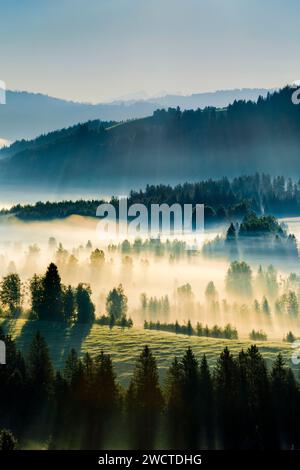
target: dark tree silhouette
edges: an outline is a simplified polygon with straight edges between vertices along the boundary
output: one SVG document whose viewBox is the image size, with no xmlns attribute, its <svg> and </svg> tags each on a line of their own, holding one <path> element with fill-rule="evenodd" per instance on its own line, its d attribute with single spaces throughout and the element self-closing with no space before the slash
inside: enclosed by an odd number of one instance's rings
<svg viewBox="0 0 300 470">
<path fill-rule="evenodd" d="M 61 283 L 61 279 L 59 275 L 57 267 L 54 263 L 50 263 L 47 270 L 45 277 L 43 279 L 43 292 L 42 319 L 47 320 L 55 320 L 62 321 L 63 319 L 62 286 Z"/>
<path fill-rule="evenodd" d="M 76 319 L 76 305 L 74 289 L 69 285 L 64 291 L 63 294 L 63 307 L 64 319 L 67 323 L 71 323 L 75 321 Z"/>
<path fill-rule="evenodd" d="M 90 286 L 86 284 L 80 283 L 77 288 L 76 291 L 77 318 L 77 323 L 84 323 L 91 324 L 95 319 L 95 309 L 94 305 L 91 300 L 91 291 Z"/>
<path fill-rule="evenodd" d="M 165 389 L 166 405 L 166 431 L 169 438 L 169 446 L 174 449 L 179 448 L 183 444 L 184 431 L 182 424 L 185 412 L 185 405 L 183 393 L 183 372 L 182 365 L 175 356 L 175 358 L 167 373 Z"/>
<path fill-rule="evenodd" d="M 181 364 L 183 375 L 183 398 L 185 403 L 190 403 L 191 407 L 185 408 L 185 418 L 183 423 L 184 429 L 184 434 L 186 441 L 187 448 L 197 449 L 199 434 L 200 405 L 199 394 L 199 375 L 198 362 L 191 349 L 189 347 L 182 359 Z"/>
<path fill-rule="evenodd" d="M 137 448 L 153 448 L 155 441 L 155 437 L 163 405 L 163 399 L 160 387 L 156 361 L 148 346 L 145 347 L 137 361 L 127 397 L 127 408 L 129 416 L 129 420 L 133 427 L 133 437 Z"/>
<path fill-rule="evenodd" d="M 225 448 L 234 448 L 235 442 L 239 437 L 236 433 L 237 431 L 238 411 L 237 407 L 238 391 L 237 377 L 238 369 L 233 357 L 227 347 L 226 347 L 219 357 L 215 370 L 215 381 L 217 405 L 217 413 L 219 433 L 220 433 L 219 438 Z"/>
<path fill-rule="evenodd" d="M 214 394 L 213 383 L 210 371 L 206 357 L 205 353 L 201 360 L 199 370 L 199 415 L 201 443 L 203 447 L 212 448 L 214 439 L 214 435 L 213 431 L 215 423 L 214 422 Z"/>
<path fill-rule="evenodd" d="M 36 273 L 30 281 L 31 306 L 31 309 L 32 317 L 38 319 L 42 319 L 43 317 L 43 310 L 44 294 L 43 277 L 41 276 L 37 276 Z"/>
<path fill-rule="evenodd" d="M 37 397 L 37 400 L 44 398 L 49 398 L 53 391 L 54 372 L 50 356 L 48 347 L 45 340 L 38 331 L 33 338 L 29 348 L 28 357 L 28 372 L 32 388 L 33 395 Z"/>
<path fill-rule="evenodd" d="M 49 449 L 106 449 L 114 446 L 138 449 L 146 448 L 153 449 L 160 447 L 178 449 L 208 448 L 243 449 L 293 449 L 299 447 L 300 391 L 292 370 L 287 367 L 281 355 L 274 361 L 271 371 L 267 370 L 266 363 L 255 345 L 233 357 L 227 347 L 222 351 L 212 375 L 205 354 L 201 357 L 200 366 L 190 347 L 180 360 L 174 359 L 167 374 L 164 394 L 160 388 L 156 360 L 146 345 L 137 360 L 129 386 L 126 392 L 118 384 L 110 356 L 101 352 L 96 358 L 87 353 L 80 357 L 73 349 L 68 355 L 63 372 L 54 372 L 45 340 L 37 332 L 30 346 L 27 359 L 17 350 L 15 341 L 0 330 L 0 338 L 5 341 L 7 348 L 7 365 L 0 368 L 0 429 L 10 429 L 13 435 L 6 431 L 0 431 L 0 449 L 13 449 L 16 444 L 14 435 L 21 444 L 28 439 L 37 442 L 49 442 Z"/>
</svg>

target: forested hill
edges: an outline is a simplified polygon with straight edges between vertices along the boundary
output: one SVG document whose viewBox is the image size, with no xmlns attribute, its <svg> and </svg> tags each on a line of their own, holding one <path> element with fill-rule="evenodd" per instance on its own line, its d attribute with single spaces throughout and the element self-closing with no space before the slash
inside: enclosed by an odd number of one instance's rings
<svg viewBox="0 0 300 470">
<path fill-rule="evenodd" d="M 225 107 L 236 99 L 257 100 L 258 96 L 267 96 L 268 89 L 236 89 L 234 90 L 223 90 L 207 93 L 198 93 L 186 96 L 180 95 L 168 95 L 151 99 L 136 97 L 120 99 L 111 102 L 94 104 L 79 102 L 68 101 L 37 93 L 10 91 L 6 91 L 6 106 L 0 106 L 0 127 L 1 133 L 0 137 L 12 141 L 19 139 L 32 139 L 41 134 L 47 133 L 57 129 L 71 126 L 77 123 L 98 119 L 105 121 L 119 121 L 128 119 L 144 117 L 150 115 L 158 108 L 166 108 L 179 105 L 183 109 L 195 109 L 207 106 Z"/>
<path fill-rule="evenodd" d="M 87 124 L 81 125 L 67 136 L 66 131 L 55 133 L 55 138 L 17 147 L 8 151 L 10 156 L 0 161 L 0 181 L 42 183 L 80 185 L 88 187 L 100 187 L 104 183 L 125 180 L 132 188 L 150 181 L 163 182 L 195 181 L 206 177 L 233 176 L 245 173 L 262 172 L 295 176 L 300 175 L 300 106 L 294 105 L 291 100 L 292 89 L 286 88 L 255 102 L 236 101 L 225 109 L 210 108 L 183 111 L 179 109 L 157 110 L 150 117 L 121 123 L 107 127 Z"/>
<path fill-rule="evenodd" d="M 81 130 L 82 126 L 81 124 L 77 124 L 70 127 L 40 135 L 38 138 L 27 140 L 24 139 L 15 141 L 14 143 L 9 146 L 5 147 L 0 150 L 0 158 L 4 158 L 12 156 L 16 154 L 20 153 L 25 150 L 32 150 L 39 149 L 48 145 L 57 144 L 61 143 L 64 139 L 72 139 L 72 137 L 76 137 L 77 133 Z M 117 123 L 114 121 L 108 121 L 92 120 L 94 121 L 89 121 L 84 125 L 90 130 L 96 132 L 100 132 L 104 129 L 112 126 Z"/>
<path fill-rule="evenodd" d="M 240 219 L 250 211 L 260 214 L 268 213 L 277 216 L 300 215 L 300 181 L 294 182 L 281 176 L 274 177 L 264 174 L 241 176 L 231 180 L 224 178 L 217 180 L 205 180 L 194 183 L 187 183 L 173 187 L 169 185 L 147 185 L 145 190 L 131 191 L 128 197 L 128 206 L 137 203 L 145 204 L 149 209 L 152 203 L 166 203 L 170 205 L 177 203 L 182 205 L 190 203 L 194 206 L 200 203 L 205 204 L 205 220 L 215 221 Z M 13 215 L 22 220 L 42 220 L 61 219 L 73 215 L 95 217 L 98 205 L 104 201 L 98 200 L 80 200 L 74 201 L 66 200 L 58 202 L 38 202 L 33 205 L 15 205 L 11 209 L 0 211 L 0 215 L 5 216 Z M 118 209 L 118 199 L 113 196 L 110 202 Z"/>
</svg>

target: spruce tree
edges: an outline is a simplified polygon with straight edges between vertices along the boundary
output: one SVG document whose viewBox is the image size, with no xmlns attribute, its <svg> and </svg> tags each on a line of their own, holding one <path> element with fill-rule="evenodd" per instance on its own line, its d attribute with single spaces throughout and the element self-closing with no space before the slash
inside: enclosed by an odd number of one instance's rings
<svg viewBox="0 0 300 470">
<path fill-rule="evenodd" d="M 223 448 L 234 448 L 236 437 L 237 424 L 239 419 L 237 404 L 238 391 L 237 376 L 237 367 L 233 357 L 228 348 L 226 347 L 220 355 L 215 370 L 215 382 L 216 392 L 219 435 Z"/>
<path fill-rule="evenodd" d="M 213 384 L 210 370 L 208 364 L 207 359 L 205 353 L 201 360 L 199 370 L 199 404 L 200 418 L 202 425 L 201 433 L 201 437 L 202 445 L 204 444 L 207 448 L 211 449 L 213 445 L 213 441 L 214 415 L 214 395 Z"/>
<path fill-rule="evenodd" d="M 136 362 L 133 377 L 131 381 L 130 388 L 131 399 L 129 403 L 135 402 L 135 407 L 130 409 L 132 414 L 130 417 L 134 424 L 134 437 L 137 448 L 153 448 L 154 446 L 156 432 L 163 405 L 163 398 L 159 383 L 158 371 L 156 361 L 148 346 L 145 346 L 141 354 Z"/>
<path fill-rule="evenodd" d="M 43 277 L 35 274 L 34 275 L 30 281 L 30 285 L 31 307 L 31 317 L 35 319 L 43 319 L 44 317 L 44 311 L 43 307 L 44 301 L 44 292 Z"/>
<path fill-rule="evenodd" d="M 28 360 L 28 368 L 30 383 L 34 394 L 38 397 L 46 398 L 50 396 L 53 390 L 54 372 L 50 356 L 48 347 L 45 340 L 38 331 L 35 335 L 29 347 Z"/>
<path fill-rule="evenodd" d="M 185 411 L 185 406 L 183 394 L 183 372 L 181 364 L 176 357 L 175 357 L 169 369 L 167 374 L 165 387 L 166 407 L 166 421 L 167 441 L 169 446 L 173 449 L 180 448 L 183 440 L 183 435 L 182 422 Z"/>
<path fill-rule="evenodd" d="M 198 362 L 193 353 L 190 346 L 181 360 L 181 364 L 183 376 L 183 397 L 185 404 L 187 404 L 185 411 L 185 419 L 183 423 L 184 429 L 184 433 L 186 440 L 186 446 L 193 449 L 197 448 L 200 429 L 199 426 L 200 411 L 199 396 L 199 375 Z"/>
<path fill-rule="evenodd" d="M 73 288 L 69 285 L 65 290 L 63 294 L 63 311 L 64 319 L 66 323 L 71 323 L 75 321 L 75 317 L 76 313 L 75 311 L 76 305 L 75 300 L 75 296 Z"/>
<path fill-rule="evenodd" d="M 61 279 L 59 275 L 57 267 L 54 263 L 50 263 L 47 269 L 46 274 L 43 280 L 43 300 L 42 313 L 43 319 L 48 320 L 62 321 L 63 319 L 62 287 L 61 283 Z"/>
</svg>

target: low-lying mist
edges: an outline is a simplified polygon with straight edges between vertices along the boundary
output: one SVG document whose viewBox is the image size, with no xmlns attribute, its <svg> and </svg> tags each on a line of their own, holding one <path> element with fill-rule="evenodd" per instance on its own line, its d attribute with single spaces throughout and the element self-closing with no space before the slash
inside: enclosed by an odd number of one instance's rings
<svg viewBox="0 0 300 470">
<path fill-rule="evenodd" d="M 300 335 L 299 307 L 300 295 L 300 281 L 297 274 L 290 276 L 290 272 L 295 271 L 295 260 L 290 264 L 286 259 L 254 259 L 252 263 L 246 260 L 250 271 L 248 278 L 244 277 L 244 272 L 230 273 L 230 260 L 224 256 L 212 259 L 202 255 L 201 251 L 189 252 L 183 249 L 179 242 L 170 243 L 154 241 L 145 245 L 141 242 L 121 243 L 117 240 L 100 239 L 96 229 L 99 220 L 80 216 L 73 216 L 63 220 L 46 222 L 22 222 L 13 218 L 2 218 L 0 226 L 0 276 L 14 272 L 18 273 L 25 285 L 23 299 L 24 310 L 29 309 L 30 300 L 27 285 L 33 274 L 44 274 L 49 263 L 53 262 L 57 265 L 63 284 L 76 286 L 81 282 L 90 284 L 97 318 L 106 313 L 106 297 L 111 289 L 121 284 L 128 299 L 128 313 L 137 327 L 143 327 L 144 321 L 151 322 L 187 324 L 189 320 L 194 327 L 198 323 L 212 327 L 216 325 L 223 327 L 229 323 L 238 330 L 239 337 L 248 336 L 252 330 L 266 332 L 268 339 L 282 339 L 290 330 L 295 335 Z M 292 230 L 298 235 L 300 226 L 299 220 L 294 219 L 287 222 L 292 224 Z M 206 238 L 210 239 L 216 235 L 215 231 L 206 233 Z"/>
</svg>

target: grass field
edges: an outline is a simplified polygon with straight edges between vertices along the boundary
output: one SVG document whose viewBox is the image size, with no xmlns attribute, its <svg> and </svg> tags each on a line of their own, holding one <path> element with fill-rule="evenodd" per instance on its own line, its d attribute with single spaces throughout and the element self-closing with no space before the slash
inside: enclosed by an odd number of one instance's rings
<svg viewBox="0 0 300 470">
<path fill-rule="evenodd" d="M 197 337 L 191 337 L 164 332 L 146 330 L 134 328 L 130 330 L 123 330 L 117 327 L 111 330 L 107 327 L 93 325 L 91 329 L 84 325 L 78 325 L 66 329 L 62 323 L 39 321 L 30 321 L 22 319 L 3 321 L 2 325 L 5 331 L 10 333 L 16 340 L 19 348 L 26 354 L 27 349 L 35 331 L 39 330 L 46 340 L 49 346 L 52 359 L 56 368 L 63 368 L 64 361 L 71 348 L 75 349 L 81 354 L 88 352 L 94 357 L 102 351 L 111 354 L 119 380 L 122 384 L 127 385 L 134 367 L 135 360 L 144 345 L 149 345 L 157 359 L 161 379 L 163 380 L 166 371 L 175 355 L 181 357 L 190 345 L 198 358 L 205 352 L 210 364 L 214 365 L 217 358 L 224 347 L 228 346 L 233 354 L 237 354 L 242 348 L 247 349 L 253 342 L 246 340 L 231 340 Z M 256 343 L 267 362 L 269 367 L 278 353 L 282 353 L 288 365 L 292 367 L 291 358 L 291 345 L 284 342 L 266 341 Z"/>
</svg>

